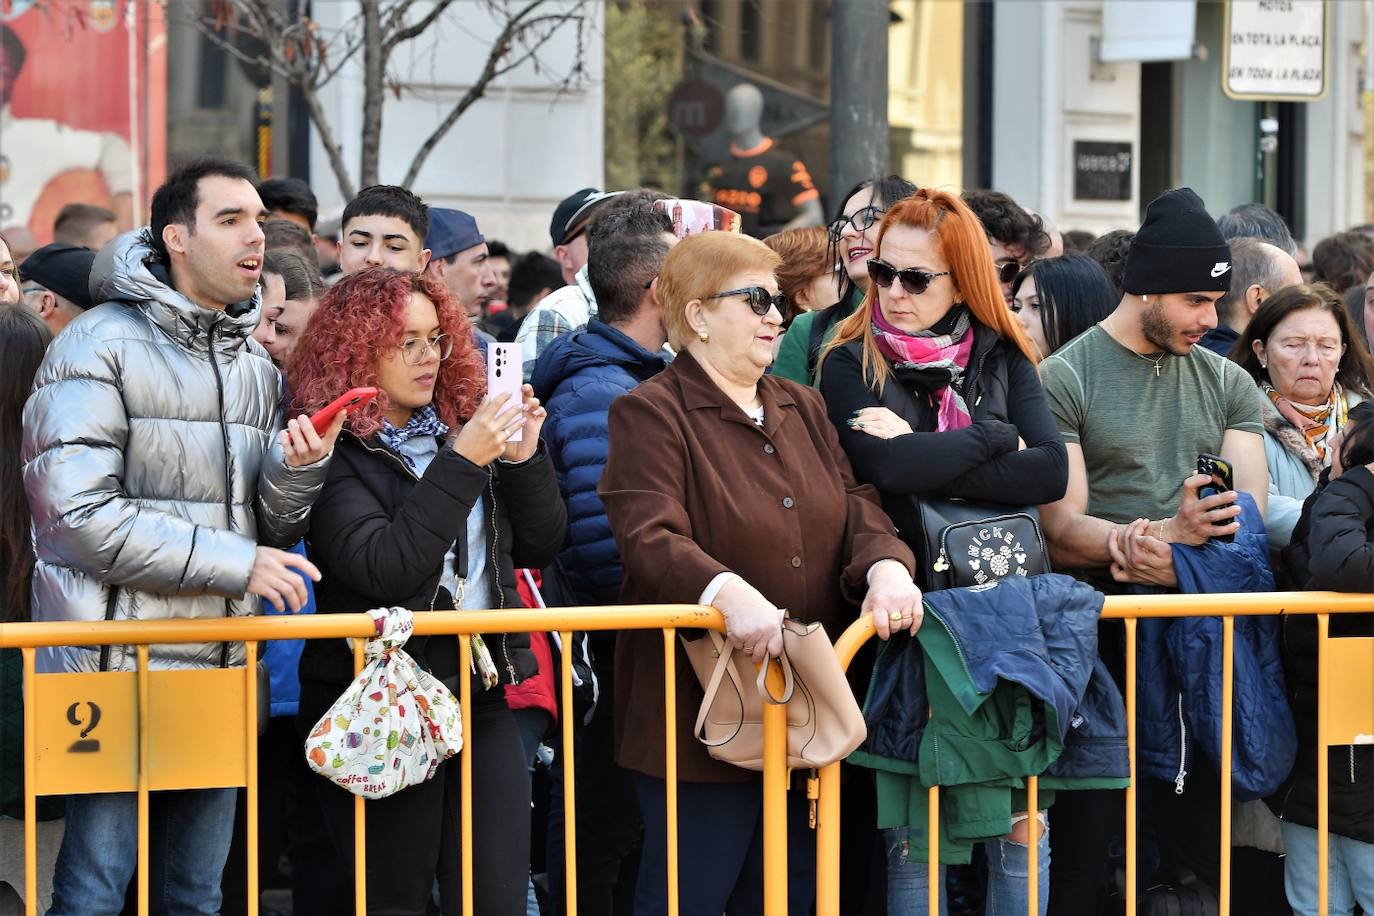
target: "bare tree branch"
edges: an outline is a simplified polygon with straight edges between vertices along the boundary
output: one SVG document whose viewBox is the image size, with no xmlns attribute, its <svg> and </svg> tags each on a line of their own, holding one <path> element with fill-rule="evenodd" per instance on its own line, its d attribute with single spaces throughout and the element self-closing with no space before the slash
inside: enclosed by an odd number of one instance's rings
<svg viewBox="0 0 1374 916">
<path fill-rule="evenodd" d="M 384 53 L 388 58 L 396 46 L 421 34 L 437 21 L 452 3 L 454 0 L 440 0 L 434 3 L 430 11 L 416 23 L 410 26 L 398 29 L 384 43 Z M 402 17 L 409 6 L 408 2 L 398 9 Z M 393 16 L 394 22 L 398 24 L 404 19 Z M 536 0 L 536 5 L 543 0 Z"/>
<path fill-rule="evenodd" d="M 581 0 L 564 12 L 525 19 L 546 1 L 533 0 L 509 20 L 493 43 L 481 74 L 417 149 L 402 184 L 408 187 L 414 184 L 426 160 L 461 116 L 477 101 L 484 96 L 491 82 L 535 57 L 560 26 L 575 18 L 580 24 L 586 0 Z M 550 24 L 550 29 L 522 54 L 505 65 L 501 64 L 502 59 L 508 55 L 512 44 L 530 31 L 546 23 Z"/>
</svg>

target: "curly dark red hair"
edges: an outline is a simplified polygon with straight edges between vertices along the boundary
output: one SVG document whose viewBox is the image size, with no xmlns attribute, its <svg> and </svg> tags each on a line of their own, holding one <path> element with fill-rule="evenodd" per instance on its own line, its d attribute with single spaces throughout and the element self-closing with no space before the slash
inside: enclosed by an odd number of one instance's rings
<svg viewBox="0 0 1374 916">
<path fill-rule="evenodd" d="M 468 321 L 440 283 L 427 275 L 377 267 L 343 278 L 330 288 L 318 305 L 286 369 L 294 412 L 314 413 L 351 388 L 378 385 L 378 358 L 403 342 L 405 315 L 412 293 L 426 296 L 435 306 L 441 332 L 453 339 L 453 354 L 439 366 L 432 403 L 440 419 L 451 428 L 470 418 L 486 391 L 485 368 Z M 384 391 L 373 402 L 348 416 L 347 427 L 356 435 L 365 439 L 379 431 L 388 402 Z"/>
</svg>

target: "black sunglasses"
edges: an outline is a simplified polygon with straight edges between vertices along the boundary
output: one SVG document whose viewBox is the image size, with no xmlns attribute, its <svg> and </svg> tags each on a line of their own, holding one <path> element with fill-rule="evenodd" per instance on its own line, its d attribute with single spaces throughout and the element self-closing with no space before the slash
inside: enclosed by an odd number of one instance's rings
<svg viewBox="0 0 1374 916">
<path fill-rule="evenodd" d="M 831 241 L 838 241 L 847 224 L 851 226 L 858 232 L 863 232 L 872 226 L 886 211 L 879 207 L 871 205 L 859 209 L 850 215 L 842 215 L 830 223 L 827 229 Z"/>
<path fill-rule="evenodd" d="M 999 264 L 995 264 L 995 266 L 999 282 L 1003 284 L 1009 284 L 1013 282 L 1022 269 L 1021 265 L 1016 261 L 1009 261 Z"/>
<path fill-rule="evenodd" d="M 766 316 L 771 308 L 777 308 L 780 314 L 786 315 L 789 302 L 787 296 L 781 293 L 774 295 L 764 288 L 760 287 L 749 287 L 711 294 L 703 297 L 707 299 L 727 298 L 738 295 L 744 296 L 751 310 L 760 317 Z"/>
<path fill-rule="evenodd" d="M 921 295 L 929 288 L 931 281 L 938 277 L 951 275 L 949 271 L 934 273 L 914 268 L 898 269 L 881 259 L 874 258 L 867 261 L 868 273 L 873 282 L 883 289 L 889 289 L 894 282 L 900 280 L 902 286 L 909 295 Z"/>
</svg>

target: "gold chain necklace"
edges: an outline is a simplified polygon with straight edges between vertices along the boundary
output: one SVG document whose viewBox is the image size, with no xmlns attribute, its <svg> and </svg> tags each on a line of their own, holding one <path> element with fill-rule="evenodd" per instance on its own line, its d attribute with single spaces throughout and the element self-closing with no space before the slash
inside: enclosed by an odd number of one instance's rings
<svg viewBox="0 0 1374 916">
<path fill-rule="evenodd" d="M 1161 376 L 1162 366 L 1162 362 L 1171 354 L 1166 350 L 1156 359 L 1141 354 L 1127 347 L 1126 349 L 1134 355 L 1143 360 L 1152 364 L 1157 378 Z"/>
</svg>

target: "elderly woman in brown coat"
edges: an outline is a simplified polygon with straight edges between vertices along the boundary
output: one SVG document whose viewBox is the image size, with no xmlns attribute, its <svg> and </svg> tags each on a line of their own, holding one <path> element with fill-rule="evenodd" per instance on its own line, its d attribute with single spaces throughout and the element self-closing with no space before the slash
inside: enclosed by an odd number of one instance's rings
<svg viewBox="0 0 1374 916">
<path fill-rule="evenodd" d="M 683 239 L 669 255 L 657 280 L 665 327 L 678 356 L 667 370 L 616 402 L 611 411 L 609 457 L 599 489 L 625 566 L 625 603 L 707 603 L 724 612 L 729 640 L 759 661 L 782 650 L 782 615 L 823 624 L 833 639 L 854 619 L 859 601 L 883 638 L 900 629 L 915 632 L 921 621 L 920 592 L 912 581 L 913 557 L 885 516 L 871 487 L 858 485 L 817 392 L 766 374 L 782 319 L 775 271 L 780 258 L 765 245 L 748 237 L 712 232 Z M 758 775 L 714 760 L 691 734 L 703 693 L 681 648 L 676 666 L 681 914 L 762 913 L 762 793 Z M 633 772 L 646 832 L 636 896 L 636 914 L 666 913 L 666 874 L 664 674 L 661 637 L 655 631 L 625 631 L 617 643 L 614 692 L 618 761 Z M 789 806 L 789 899 L 792 912 L 807 913 L 814 890 L 814 835 L 807 832 L 804 793 L 793 793 Z"/>
</svg>

